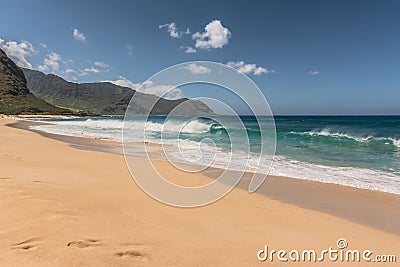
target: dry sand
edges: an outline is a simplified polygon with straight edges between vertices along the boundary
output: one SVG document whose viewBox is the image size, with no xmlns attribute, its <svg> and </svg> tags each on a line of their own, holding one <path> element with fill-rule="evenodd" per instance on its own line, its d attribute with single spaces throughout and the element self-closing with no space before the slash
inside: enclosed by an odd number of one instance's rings
<svg viewBox="0 0 400 267">
<path fill-rule="evenodd" d="M 13 120 L 0 119 L 0 266 L 136 266 L 140 265 L 159 266 L 281 266 L 281 261 L 261 262 L 257 260 L 257 251 L 268 245 L 270 249 L 302 250 L 336 248 L 337 239 L 343 237 L 349 244 L 349 249 L 370 249 L 376 254 L 396 254 L 399 262 L 400 235 L 389 229 L 385 231 L 355 222 L 329 214 L 329 209 L 320 209 L 324 212 L 307 209 L 260 194 L 251 194 L 238 188 L 216 203 L 200 208 L 191 209 L 175 208 L 159 203 L 142 192 L 132 179 L 121 155 L 76 149 L 63 142 L 46 138 L 36 133 L 4 126 Z M 352 195 L 357 199 L 364 198 L 366 202 L 358 217 L 364 217 L 370 204 L 382 203 L 385 212 L 378 216 L 399 216 L 399 210 L 390 210 L 398 201 L 398 197 L 382 194 L 376 195 L 378 200 L 374 201 L 368 193 L 361 190 L 344 191 L 344 187 L 335 186 L 333 190 L 351 199 Z M 189 176 L 179 173 L 166 162 L 156 161 L 174 181 L 185 180 L 194 185 L 203 183 L 211 178 L 198 174 Z M 286 266 L 312 266 L 316 263 L 290 263 Z M 292 191 L 287 193 L 309 195 L 306 190 Z M 272 193 L 284 190 L 278 186 L 271 189 Z M 326 260 L 318 264 L 331 266 L 332 262 Z M 312 203 L 320 203 L 317 194 Z M 297 198 L 289 197 L 288 202 L 295 202 Z M 352 266 L 362 266 L 366 263 L 356 263 Z M 335 266 L 348 264 L 336 262 Z M 386 266 L 375 263 L 370 266 Z M 399 263 L 391 263 L 387 266 L 395 266 Z M 143 159 L 137 158 L 138 166 Z M 300 200 L 306 198 L 296 196 Z"/>
</svg>

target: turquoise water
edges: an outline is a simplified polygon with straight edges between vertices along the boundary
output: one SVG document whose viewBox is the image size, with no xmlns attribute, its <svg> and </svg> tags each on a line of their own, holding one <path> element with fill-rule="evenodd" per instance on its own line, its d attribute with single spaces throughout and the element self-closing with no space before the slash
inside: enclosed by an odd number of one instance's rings
<svg viewBox="0 0 400 267">
<path fill-rule="evenodd" d="M 332 166 L 355 167 L 368 168 L 400 174 L 400 117 L 352 117 L 277 117 L 276 122 L 278 133 L 278 145 L 277 154 L 285 155 L 293 159 Z"/>
<path fill-rule="evenodd" d="M 277 143 L 275 159 L 272 174 L 346 185 L 400 194 L 400 116 L 279 116 L 275 118 Z M 232 160 L 242 161 L 260 153 L 261 146 L 260 129 L 255 116 L 240 117 L 245 127 L 245 134 L 237 135 L 233 134 L 234 140 L 229 139 L 228 132 L 233 133 L 240 131 L 241 125 L 233 120 L 228 125 L 229 129 L 223 127 L 218 122 L 222 117 L 217 117 L 213 119 L 199 118 L 187 122 L 188 118 L 182 117 L 173 117 L 165 124 L 165 117 L 150 117 L 146 124 L 146 139 L 151 142 L 176 144 L 178 138 L 179 144 L 185 151 L 186 156 L 195 155 L 198 151 L 199 144 L 203 141 L 201 148 L 203 154 L 214 153 L 214 143 L 220 155 L 229 154 L 233 145 L 235 155 Z M 50 120 L 54 125 L 37 127 L 41 130 L 61 134 L 115 139 L 120 141 L 123 124 L 123 116 L 118 117 L 82 118 Z M 137 129 L 131 137 L 133 142 L 143 140 L 144 117 L 133 117 L 130 122 L 134 126 L 137 122 Z M 268 166 L 260 166 L 256 171 L 268 173 Z M 250 144 L 250 155 L 246 151 L 246 139 Z M 225 163 L 221 160 L 215 167 L 223 167 Z M 271 118 L 258 118 L 263 121 Z M 223 117 L 226 122 L 229 118 Z M 266 133 L 271 134 L 272 130 Z"/>
</svg>

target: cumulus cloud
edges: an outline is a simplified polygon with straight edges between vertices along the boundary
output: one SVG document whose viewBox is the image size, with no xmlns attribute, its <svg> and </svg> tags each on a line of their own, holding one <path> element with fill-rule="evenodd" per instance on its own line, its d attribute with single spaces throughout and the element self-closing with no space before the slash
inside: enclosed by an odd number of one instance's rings
<svg viewBox="0 0 400 267">
<path fill-rule="evenodd" d="M 186 31 L 179 31 L 175 23 L 176 22 L 173 22 L 169 23 L 157 26 L 161 29 L 166 28 L 167 32 L 169 33 L 170 37 L 175 38 L 179 38 L 184 34 L 189 34 L 191 33 L 189 28 L 186 29 Z"/>
<path fill-rule="evenodd" d="M 193 74 L 204 74 L 209 73 L 212 71 L 208 67 L 202 66 L 195 63 L 191 63 L 184 68 L 188 70 Z"/>
<path fill-rule="evenodd" d="M 83 32 L 81 32 L 77 29 L 75 28 L 73 31 L 73 37 L 77 40 L 83 42 L 87 41 L 86 40 L 86 38 Z"/>
<path fill-rule="evenodd" d="M 228 44 L 229 38 L 231 37 L 231 33 L 228 28 L 225 28 L 222 24 L 220 20 L 213 20 L 205 26 L 203 33 L 197 32 L 192 35 L 192 37 L 195 41 L 195 47 L 201 49 L 212 49 L 221 48 Z"/>
<path fill-rule="evenodd" d="M 319 73 L 319 71 L 317 70 L 311 70 L 306 73 L 309 75 L 318 75 Z"/>
<path fill-rule="evenodd" d="M 188 53 L 196 53 L 196 49 L 192 47 L 186 46 L 181 46 L 180 49 L 182 50 L 186 50 L 183 52 Z"/>
<path fill-rule="evenodd" d="M 20 43 L 13 41 L 8 41 L 6 42 L 2 39 L 0 39 L 0 48 L 5 51 L 8 57 L 9 57 L 20 67 L 32 69 L 32 65 L 31 64 L 26 58 L 30 57 L 36 53 L 36 51 L 33 47 L 32 44 L 26 41 L 21 41 Z"/>
<path fill-rule="evenodd" d="M 41 71 L 45 71 L 58 72 L 59 70 L 59 63 L 61 59 L 61 56 L 58 54 L 53 52 L 49 54 L 46 55 L 48 56 L 44 59 L 43 64 L 38 66 L 38 69 Z"/>
<path fill-rule="evenodd" d="M 239 61 L 235 62 L 234 61 L 230 61 L 226 64 L 229 66 L 236 69 L 245 74 L 250 74 L 257 75 L 266 74 L 270 72 L 266 69 L 267 68 L 257 66 L 256 64 L 247 64 L 243 61 Z"/>
<path fill-rule="evenodd" d="M 103 82 L 110 82 L 117 85 L 130 88 L 147 94 L 152 94 L 168 99 L 178 99 L 183 97 L 183 93 L 182 93 L 181 89 L 174 87 L 170 85 L 154 85 L 152 81 L 147 81 L 143 83 L 134 83 L 125 77 L 119 75 L 118 79 L 114 80 L 107 80 Z"/>
</svg>

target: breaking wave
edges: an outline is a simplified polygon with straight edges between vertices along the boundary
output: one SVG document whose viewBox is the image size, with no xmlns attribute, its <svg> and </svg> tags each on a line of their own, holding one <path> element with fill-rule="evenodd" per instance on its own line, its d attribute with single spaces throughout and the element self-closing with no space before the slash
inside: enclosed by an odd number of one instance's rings
<svg viewBox="0 0 400 267">
<path fill-rule="evenodd" d="M 330 130 L 325 129 L 323 130 L 316 130 L 304 132 L 295 132 L 293 131 L 289 133 L 291 134 L 300 135 L 304 135 L 314 137 L 319 137 L 317 136 L 326 137 L 340 139 L 346 139 L 355 141 L 361 143 L 376 143 L 386 145 L 392 145 L 398 148 L 400 148 L 400 139 L 393 137 L 374 136 L 372 135 L 362 136 L 358 136 L 343 132 L 334 131 L 330 131 Z"/>
</svg>

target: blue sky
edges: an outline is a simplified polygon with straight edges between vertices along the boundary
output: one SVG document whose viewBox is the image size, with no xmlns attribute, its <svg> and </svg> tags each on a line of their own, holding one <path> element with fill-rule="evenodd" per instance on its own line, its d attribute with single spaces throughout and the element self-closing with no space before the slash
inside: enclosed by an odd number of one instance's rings
<svg viewBox="0 0 400 267">
<path fill-rule="evenodd" d="M 58 1 L 14 1 L 2 2 L 2 15 L 0 19 L 0 46 L 21 65 L 59 75 L 68 80 L 77 82 L 110 81 L 134 87 L 162 69 L 175 64 L 195 60 L 207 60 L 224 63 L 228 63 L 246 72 L 262 90 L 275 114 L 400 114 L 400 1 L 184 1 Z M 202 90 L 198 87 L 180 93 L 187 97 L 201 96 Z M 224 90 L 206 90 L 212 96 L 222 96 Z"/>
</svg>

